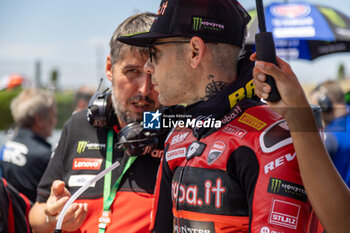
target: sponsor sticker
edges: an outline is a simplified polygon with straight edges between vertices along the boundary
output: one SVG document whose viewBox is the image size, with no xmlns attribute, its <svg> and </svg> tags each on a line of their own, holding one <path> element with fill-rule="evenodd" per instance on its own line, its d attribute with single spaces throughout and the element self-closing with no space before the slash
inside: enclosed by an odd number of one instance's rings
<svg viewBox="0 0 350 233">
<path fill-rule="evenodd" d="M 261 227 L 260 233 L 270 233 L 270 229 L 267 227 L 263 227 L 262 229 Z"/>
<path fill-rule="evenodd" d="M 84 152 L 86 150 L 103 150 L 101 149 L 105 150 L 106 148 L 106 144 L 95 143 L 91 143 L 87 141 L 79 141 L 78 144 L 77 149 L 77 153 L 80 154 Z"/>
<path fill-rule="evenodd" d="M 175 218 L 174 220 L 175 223 L 179 223 L 174 225 L 174 233 L 214 233 L 215 231 L 214 222 L 202 221 L 189 220 L 181 218 Z"/>
<path fill-rule="evenodd" d="M 184 133 L 175 135 L 172 139 L 170 143 L 170 145 L 175 145 L 173 144 L 179 143 L 185 140 L 189 133 L 190 132 L 186 132 Z"/>
<path fill-rule="evenodd" d="M 192 16 L 192 30 L 198 32 L 205 31 L 203 32 L 208 32 L 223 33 L 225 29 L 225 25 L 221 22 L 217 20 L 209 19 L 208 19 L 201 17 L 194 16 L 193 18 Z"/>
<path fill-rule="evenodd" d="M 87 141 L 79 141 L 78 144 L 77 150 L 78 154 L 80 154 L 85 151 L 86 145 L 87 145 Z"/>
<path fill-rule="evenodd" d="M 305 202 L 307 201 L 307 197 L 306 192 L 303 186 L 298 184 L 297 184 L 287 181 L 271 177 L 269 183 L 267 192 L 279 195 L 288 197 L 299 200 Z"/>
<path fill-rule="evenodd" d="M 247 131 L 235 126 L 230 125 L 226 125 L 223 129 L 222 131 L 226 133 L 231 135 L 236 136 L 242 139 L 242 138 L 246 135 Z"/>
<path fill-rule="evenodd" d="M 279 157 L 276 159 L 268 163 L 264 166 L 264 173 L 266 174 L 275 169 L 279 167 L 283 166 L 283 165 L 293 161 L 296 157 L 296 153 L 294 152 L 293 154 L 289 153 Z"/>
<path fill-rule="evenodd" d="M 204 150 L 206 146 L 207 145 L 203 143 L 198 141 L 194 141 L 188 148 L 186 156 L 186 159 L 189 160 L 195 156 L 200 156 Z"/>
<path fill-rule="evenodd" d="M 166 161 L 168 161 L 182 157 L 186 157 L 186 148 L 184 147 L 182 148 L 181 148 L 173 150 L 166 152 Z"/>
<path fill-rule="evenodd" d="M 96 176 L 94 175 L 71 175 L 69 178 L 68 182 L 68 186 L 71 187 L 78 187 L 82 186 L 87 182 L 94 178 Z M 95 187 L 95 183 L 94 183 L 89 186 L 90 187 Z"/>
<path fill-rule="evenodd" d="M 301 18 L 306 16 L 311 13 L 311 9 L 308 5 L 300 3 L 290 3 L 292 4 L 282 5 L 278 5 L 271 7 L 270 11 L 274 16 L 279 17 L 293 18 L 293 19 L 297 18 Z"/>
<path fill-rule="evenodd" d="M 275 199 L 272 204 L 272 208 L 269 219 L 269 223 L 274 225 L 278 225 L 284 227 L 292 229 L 297 229 L 297 225 L 299 216 L 300 209 L 300 205 L 299 205 L 284 201 Z"/>
<path fill-rule="evenodd" d="M 100 170 L 101 165 L 102 163 L 102 159 L 92 158 L 75 158 L 73 161 L 72 169 L 75 170 Z"/>
<path fill-rule="evenodd" d="M 267 227 L 265 226 L 261 228 L 260 233 L 284 233 L 284 232 L 273 230 L 271 230 Z"/>
<path fill-rule="evenodd" d="M 222 124 L 225 124 L 235 119 L 236 118 L 243 112 L 240 106 L 238 105 L 237 105 L 233 107 L 229 114 L 225 115 L 221 120 Z"/>
<path fill-rule="evenodd" d="M 224 142 L 220 141 L 216 141 L 210 149 L 207 160 L 208 165 L 209 164 L 211 164 L 220 157 L 220 155 L 224 152 L 226 148 L 226 144 Z"/>
<path fill-rule="evenodd" d="M 238 121 L 247 125 L 258 130 L 260 130 L 266 126 L 267 124 L 264 122 L 247 113 L 243 113 L 239 119 L 238 120 Z"/>
</svg>

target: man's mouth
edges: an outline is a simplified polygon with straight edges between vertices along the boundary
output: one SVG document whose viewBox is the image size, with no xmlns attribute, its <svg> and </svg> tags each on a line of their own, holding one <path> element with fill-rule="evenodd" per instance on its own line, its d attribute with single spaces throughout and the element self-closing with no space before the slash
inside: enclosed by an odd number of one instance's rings
<svg viewBox="0 0 350 233">
<path fill-rule="evenodd" d="M 138 108 L 146 108 L 150 106 L 150 104 L 137 102 L 132 102 L 133 105 Z"/>
<path fill-rule="evenodd" d="M 141 112 L 148 111 L 152 110 L 152 105 L 148 103 L 136 102 L 132 102 L 131 105 L 134 106 L 134 111 L 137 112 Z"/>
</svg>

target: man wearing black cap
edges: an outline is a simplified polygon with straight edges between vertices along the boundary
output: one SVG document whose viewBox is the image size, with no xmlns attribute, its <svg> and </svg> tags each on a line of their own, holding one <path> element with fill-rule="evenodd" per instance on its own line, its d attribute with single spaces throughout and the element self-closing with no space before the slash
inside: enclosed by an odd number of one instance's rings
<svg viewBox="0 0 350 233">
<path fill-rule="evenodd" d="M 154 232 L 194 232 L 198 233 L 227 232 L 257 232 L 261 233 L 280 232 L 311 232 L 314 222 L 310 220 L 311 207 L 302 184 L 295 152 L 287 125 L 281 116 L 261 103 L 255 95 L 252 80 L 252 69 L 254 65 L 243 51 L 245 29 L 250 17 L 236 0 L 162 0 L 156 19 L 149 32 L 123 36 L 117 39 L 127 44 L 148 47 L 150 56 L 144 68 L 150 74 L 161 105 L 173 105 L 183 103 L 187 105 L 185 115 L 191 118 L 178 123 L 170 133 L 165 143 L 164 157 L 158 175 L 157 192 L 151 226 Z"/>
</svg>

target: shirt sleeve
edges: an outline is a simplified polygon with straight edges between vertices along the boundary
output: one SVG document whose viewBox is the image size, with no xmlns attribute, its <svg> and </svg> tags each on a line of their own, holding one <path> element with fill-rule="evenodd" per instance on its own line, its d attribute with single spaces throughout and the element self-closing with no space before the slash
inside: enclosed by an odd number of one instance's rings
<svg viewBox="0 0 350 233">
<path fill-rule="evenodd" d="M 57 146 L 52 155 L 48 165 L 43 176 L 42 177 L 39 183 L 37 190 L 37 197 L 36 201 L 39 202 L 46 202 L 50 194 L 51 188 L 53 181 L 58 180 L 63 180 L 63 176 L 64 170 L 63 166 L 64 162 L 63 163 L 64 155 L 66 154 L 65 150 L 66 150 L 68 130 L 68 124 L 66 124 L 63 129 L 62 132 L 60 139 Z"/>
<path fill-rule="evenodd" d="M 150 228 L 151 232 L 160 233 L 169 232 L 173 232 L 173 221 L 172 206 L 171 193 L 172 177 L 173 175 L 165 159 L 166 152 L 164 150 L 164 155 L 162 159 L 160 167 L 158 171 L 157 180 L 155 190 L 155 198 L 152 211 L 151 218 L 151 223 Z"/>
<path fill-rule="evenodd" d="M 325 146 L 328 152 L 331 157 L 334 157 L 338 149 L 338 142 L 335 136 L 333 135 L 335 134 L 329 133 L 325 133 Z"/>
</svg>

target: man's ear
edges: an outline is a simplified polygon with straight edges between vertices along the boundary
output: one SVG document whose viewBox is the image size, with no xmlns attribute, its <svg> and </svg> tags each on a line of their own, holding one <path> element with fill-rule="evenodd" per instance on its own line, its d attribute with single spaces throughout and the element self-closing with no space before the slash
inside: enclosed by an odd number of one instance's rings
<svg viewBox="0 0 350 233">
<path fill-rule="evenodd" d="M 191 55 L 191 60 L 190 64 L 192 68 L 197 68 L 203 59 L 205 53 L 206 47 L 205 43 L 204 42 L 200 37 L 195 36 L 193 37 L 192 37 L 190 41 Z"/>
<path fill-rule="evenodd" d="M 106 62 L 106 66 L 105 70 L 107 78 L 111 81 L 112 81 L 112 68 L 113 66 L 110 55 L 108 55 L 107 58 Z"/>
</svg>

